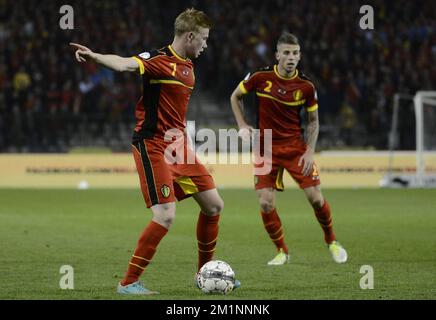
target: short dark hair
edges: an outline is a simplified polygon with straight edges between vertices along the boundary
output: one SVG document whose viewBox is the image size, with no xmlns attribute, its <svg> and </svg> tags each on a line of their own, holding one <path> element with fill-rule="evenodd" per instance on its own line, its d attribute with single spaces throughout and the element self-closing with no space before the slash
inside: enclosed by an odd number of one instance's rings
<svg viewBox="0 0 436 320">
<path fill-rule="evenodd" d="M 209 29 L 213 26 L 212 25 L 210 18 L 202 11 L 197 10 L 193 8 L 190 8 L 179 14 L 174 23 L 174 29 L 175 35 L 180 35 L 186 32 L 197 32 L 200 26 L 201 27 Z"/>
<path fill-rule="evenodd" d="M 281 44 L 286 44 L 299 45 L 299 43 L 298 38 L 294 35 L 288 32 L 284 31 L 279 38 L 277 42 L 277 46 L 279 46 Z"/>
</svg>

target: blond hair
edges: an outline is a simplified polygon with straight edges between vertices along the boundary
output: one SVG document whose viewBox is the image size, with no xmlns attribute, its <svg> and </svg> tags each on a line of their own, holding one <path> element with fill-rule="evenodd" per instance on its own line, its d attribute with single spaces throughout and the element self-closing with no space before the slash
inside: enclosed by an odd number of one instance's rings
<svg viewBox="0 0 436 320">
<path fill-rule="evenodd" d="M 295 45 L 299 45 L 299 43 L 298 38 L 294 35 L 288 32 L 284 31 L 281 35 L 277 42 L 277 47 L 281 44 L 288 44 Z"/>
<path fill-rule="evenodd" d="M 213 26 L 208 16 L 202 11 L 197 10 L 193 8 L 189 8 L 191 9 L 187 9 L 178 15 L 174 23 L 174 32 L 176 36 L 182 35 L 183 33 L 190 32 L 197 32 L 200 26 L 201 27 L 209 29 Z"/>
</svg>

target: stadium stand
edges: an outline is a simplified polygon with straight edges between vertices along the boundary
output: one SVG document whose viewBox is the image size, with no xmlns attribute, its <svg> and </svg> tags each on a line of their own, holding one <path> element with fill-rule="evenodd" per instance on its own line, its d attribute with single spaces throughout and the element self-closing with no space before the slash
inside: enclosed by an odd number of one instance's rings
<svg viewBox="0 0 436 320">
<path fill-rule="evenodd" d="M 194 6 L 207 12 L 214 22 L 206 53 L 195 62 L 197 81 L 188 116 L 190 120 L 196 120 L 198 127 L 235 127 L 228 98 L 236 85 L 248 72 L 274 62 L 275 42 L 282 31 L 287 30 L 297 35 L 302 43 L 303 56 L 300 69 L 312 79 L 318 90 L 321 123 L 319 147 L 323 149 L 349 147 L 386 149 L 390 122 L 393 93 L 400 92 L 412 94 L 418 90 L 434 89 L 436 78 L 436 3 L 432 1 L 369 1 L 376 13 L 374 30 L 361 30 L 358 25 L 360 1 L 291 1 L 287 0 L 265 1 L 138 1 L 69 1 L 75 12 L 75 30 L 62 30 L 59 26 L 61 1 L 46 1 L 0 0 L 0 152 L 67 152 L 74 147 L 108 147 L 115 151 L 130 151 L 130 135 L 134 124 L 133 111 L 141 90 L 139 76 L 130 74 L 117 74 L 93 64 L 78 65 L 68 44 L 71 41 L 83 44 L 98 52 L 128 56 L 166 45 L 172 38 L 172 22 L 177 14 L 187 7 Z"/>
</svg>

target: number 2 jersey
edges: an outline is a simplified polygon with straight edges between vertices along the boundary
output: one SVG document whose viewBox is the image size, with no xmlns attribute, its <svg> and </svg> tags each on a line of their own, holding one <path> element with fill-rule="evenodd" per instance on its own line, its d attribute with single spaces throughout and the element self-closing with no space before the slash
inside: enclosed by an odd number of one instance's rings
<svg viewBox="0 0 436 320">
<path fill-rule="evenodd" d="M 261 130 L 261 138 L 265 129 L 272 129 L 272 134 L 273 144 L 287 143 L 290 140 L 302 138 L 301 116 L 300 114 L 303 107 L 308 112 L 312 112 L 318 109 L 317 99 L 315 87 L 311 81 L 297 70 L 292 77 L 286 78 L 280 75 L 276 64 L 272 67 L 267 67 L 248 75 L 245 80 L 241 81 L 239 85 L 240 90 L 245 94 L 249 92 L 254 92 L 256 96 L 257 108 L 257 128 Z"/>
<path fill-rule="evenodd" d="M 186 123 L 185 118 L 190 97 L 194 88 L 195 78 L 193 64 L 190 59 L 185 59 L 177 55 L 177 54 L 170 45 L 163 48 L 150 52 L 145 52 L 133 57 L 138 63 L 143 82 L 143 94 L 136 106 L 135 114 L 136 122 L 132 140 L 135 142 L 145 139 L 152 139 L 164 142 L 165 133 L 169 130 L 174 129 L 184 132 Z"/>
</svg>

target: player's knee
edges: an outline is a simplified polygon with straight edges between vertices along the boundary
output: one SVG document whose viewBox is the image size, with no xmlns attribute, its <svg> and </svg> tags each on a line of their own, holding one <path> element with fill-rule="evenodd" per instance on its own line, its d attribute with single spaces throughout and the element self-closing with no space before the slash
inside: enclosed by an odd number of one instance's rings
<svg viewBox="0 0 436 320">
<path fill-rule="evenodd" d="M 306 189 L 305 188 L 305 193 L 308 200 L 312 207 L 316 210 L 317 210 L 321 209 L 324 204 L 324 199 L 322 194 L 318 188 L 314 187 Z"/>
<path fill-rule="evenodd" d="M 266 213 L 271 212 L 274 208 L 275 204 L 274 203 L 274 193 L 267 192 L 263 192 L 263 193 L 258 194 L 259 198 L 260 209 L 264 212 Z"/>
<path fill-rule="evenodd" d="M 211 216 L 216 215 L 221 213 L 224 208 L 224 203 L 222 199 L 217 199 L 213 203 L 207 204 L 209 205 L 205 208 L 202 208 L 202 211 L 207 215 Z"/>
<path fill-rule="evenodd" d="M 161 204 L 159 207 L 154 210 L 153 211 L 154 220 L 163 226 L 168 229 L 171 227 L 174 222 L 175 218 L 175 211 L 174 206 L 173 206 L 169 204 Z"/>
<path fill-rule="evenodd" d="M 158 216 L 156 220 L 157 220 L 157 222 L 163 226 L 168 229 L 170 229 L 173 224 L 175 220 L 175 213 L 171 213 L 169 212 Z"/>
<path fill-rule="evenodd" d="M 272 199 L 266 198 L 261 198 L 260 201 L 260 205 L 262 212 L 267 213 L 271 212 L 274 208 L 274 201 Z"/>
<path fill-rule="evenodd" d="M 167 229 L 170 229 L 174 222 L 175 218 L 176 217 L 170 217 L 172 218 L 167 218 L 164 222 Z"/>
<path fill-rule="evenodd" d="M 312 206 L 315 210 L 317 210 L 321 209 L 324 203 L 322 197 L 315 197 L 313 198 L 309 198 L 309 200 Z"/>
</svg>

